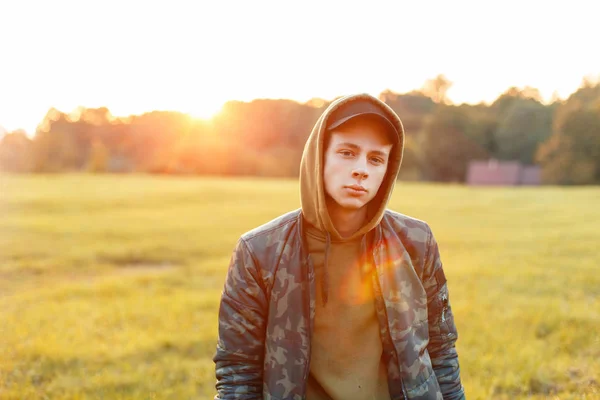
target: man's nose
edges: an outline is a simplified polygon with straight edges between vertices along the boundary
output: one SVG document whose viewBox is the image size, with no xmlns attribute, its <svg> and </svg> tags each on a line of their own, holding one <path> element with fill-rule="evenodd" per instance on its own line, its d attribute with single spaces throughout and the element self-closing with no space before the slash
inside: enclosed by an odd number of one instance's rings
<svg viewBox="0 0 600 400">
<path fill-rule="evenodd" d="M 363 180 L 367 178 L 368 176 L 368 172 L 365 166 L 361 164 L 357 165 L 356 165 L 352 171 L 352 177 L 356 179 Z"/>
</svg>

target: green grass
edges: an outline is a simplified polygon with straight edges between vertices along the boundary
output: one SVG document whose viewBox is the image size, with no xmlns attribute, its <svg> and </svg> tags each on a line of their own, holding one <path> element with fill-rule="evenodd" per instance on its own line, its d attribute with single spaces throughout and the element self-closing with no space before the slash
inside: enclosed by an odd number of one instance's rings
<svg viewBox="0 0 600 400">
<path fill-rule="evenodd" d="M 61 175 L 25 176 L 0 175 L 0 399 L 208 399 L 214 395 L 214 354 L 219 296 L 232 248 L 240 234 L 284 212 L 299 207 L 298 183 L 294 180 L 206 179 L 177 177 Z M 450 185 L 399 183 L 390 208 L 429 222 L 439 242 L 459 334 L 457 348 L 468 399 L 600 399 L 600 188 L 473 188 Z"/>
</svg>

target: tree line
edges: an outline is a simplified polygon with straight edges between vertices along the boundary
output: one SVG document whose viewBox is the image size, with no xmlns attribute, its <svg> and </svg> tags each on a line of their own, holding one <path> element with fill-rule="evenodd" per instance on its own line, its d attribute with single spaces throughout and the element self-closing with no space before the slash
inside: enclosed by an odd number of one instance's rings
<svg viewBox="0 0 600 400">
<path fill-rule="evenodd" d="M 49 173 L 75 171 L 126 173 L 135 172 L 169 174 L 236 175 L 297 177 L 304 144 L 316 120 L 330 103 L 317 98 L 304 103 L 288 100 L 259 99 L 249 102 L 232 101 L 225 103 L 219 114 L 209 120 L 196 119 L 179 112 L 155 111 L 123 118 L 113 117 L 108 108 L 81 108 L 68 114 L 50 108 L 31 139 L 22 131 L 8 132 L 0 139 L 0 170 L 17 173 Z M 464 182 L 470 161 L 491 159 L 518 161 L 524 164 L 541 166 L 543 182 L 551 184 L 600 184 L 600 81 L 585 79 L 577 91 L 565 100 L 555 98 L 546 105 L 536 88 L 510 88 L 489 105 L 450 104 L 445 93 L 452 84 L 442 75 L 426 82 L 421 89 L 406 93 L 382 92 L 379 97 L 398 113 L 404 124 L 406 133 L 405 156 L 399 179 L 450 182 Z"/>
</svg>

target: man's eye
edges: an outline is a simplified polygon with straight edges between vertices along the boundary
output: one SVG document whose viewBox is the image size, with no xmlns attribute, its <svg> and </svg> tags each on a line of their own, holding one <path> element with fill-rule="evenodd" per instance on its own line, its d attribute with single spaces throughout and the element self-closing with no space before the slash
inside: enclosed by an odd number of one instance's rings
<svg viewBox="0 0 600 400">
<path fill-rule="evenodd" d="M 342 154 L 344 156 L 351 156 L 354 154 L 351 152 L 346 150 L 342 150 L 341 152 L 340 150 L 340 154 Z"/>
<path fill-rule="evenodd" d="M 374 157 L 376 158 L 371 158 L 371 161 L 374 163 L 378 164 L 382 164 L 383 162 L 383 160 L 379 158 L 378 158 Z"/>
</svg>

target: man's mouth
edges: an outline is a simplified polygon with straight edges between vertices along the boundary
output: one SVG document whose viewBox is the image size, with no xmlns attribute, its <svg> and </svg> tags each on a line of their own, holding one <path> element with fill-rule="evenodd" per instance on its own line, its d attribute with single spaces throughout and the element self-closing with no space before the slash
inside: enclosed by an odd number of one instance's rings
<svg viewBox="0 0 600 400">
<path fill-rule="evenodd" d="M 356 185 L 349 185 L 345 186 L 345 188 L 349 189 L 356 192 L 367 192 L 367 191 L 363 186 L 354 184 Z"/>
</svg>

